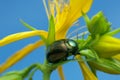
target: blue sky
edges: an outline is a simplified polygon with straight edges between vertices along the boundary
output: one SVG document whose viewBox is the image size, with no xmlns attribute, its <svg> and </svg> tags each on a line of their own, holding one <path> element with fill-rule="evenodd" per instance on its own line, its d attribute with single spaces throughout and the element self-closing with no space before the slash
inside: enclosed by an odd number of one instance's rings
<svg viewBox="0 0 120 80">
<path fill-rule="evenodd" d="M 47 18 L 42 2 L 42 0 L 0 0 L 0 39 L 1 39 L 6 36 L 13 33 L 25 31 L 28 31 L 28 29 L 23 26 L 20 22 L 19 19 L 23 19 L 26 22 L 38 29 L 42 29 L 47 30 L 48 23 Z M 112 28 L 114 29 L 119 27 L 120 25 L 120 10 L 119 6 L 120 4 L 120 0 L 94 0 L 92 7 L 88 14 L 90 17 L 97 13 L 99 11 L 103 11 L 106 16 L 108 19 L 112 24 Z M 45 56 L 45 49 L 46 48 L 42 47 L 34 51 L 30 54 L 24 58 L 16 64 L 7 70 L 6 72 L 14 70 L 20 70 L 34 63 L 38 62 L 42 63 Z M 38 37 L 33 37 L 31 38 L 25 39 L 8 45 L 1 47 L 0 48 L 0 64 L 5 61 L 8 57 L 28 44 L 33 43 L 40 38 Z M 64 65 L 63 66 L 64 71 L 66 78 L 66 80 L 83 80 L 82 74 L 78 65 L 76 62 L 69 63 Z M 97 72 L 99 79 L 100 80 L 119 80 L 120 76 L 120 75 L 112 75 L 101 72 Z M 34 76 L 34 80 L 42 80 L 42 72 L 41 74 L 38 70 Z M 60 80 L 59 75 L 58 77 L 57 71 L 54 71 L 51 76 L 51 80 Z M 83 20 L 82 22 L 81 20 L 80 25 L 84 25 Z M 120 38 L 120 36 L 118 35 L 116 36 Z M 73 27 L 72 29 L 74 29 Z"/>
</svg>

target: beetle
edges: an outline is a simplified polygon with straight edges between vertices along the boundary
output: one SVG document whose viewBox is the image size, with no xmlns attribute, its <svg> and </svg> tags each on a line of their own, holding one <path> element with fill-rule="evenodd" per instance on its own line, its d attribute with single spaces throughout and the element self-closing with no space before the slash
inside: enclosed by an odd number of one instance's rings
<svg viewBox="0 0 120 80">
<path fill-rule="evenodd" d="M 78 54 L 78 50 L 79 52 L 78 48 L 79 50 L 77 42 L 75 40 L 69 39 L 62 39 L 60 40 L 55 41 L 48 47 L 47 52 L 47 61 L 50 63 L 56 63 L 60 61 L 64 61 L 67 60 L 67 59 L 69 56 Z"/>
</svg>

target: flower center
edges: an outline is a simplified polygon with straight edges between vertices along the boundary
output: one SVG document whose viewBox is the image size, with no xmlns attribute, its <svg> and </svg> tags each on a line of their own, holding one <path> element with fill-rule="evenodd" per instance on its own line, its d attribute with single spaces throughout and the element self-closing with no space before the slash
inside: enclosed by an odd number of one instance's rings
<svg viewBox="0 0 120 80">
<path fill-rule="evenodd" d="M 49 0 L 50 14 L 52 14 L 55 18 L 56 16 L 56 14 L 62 13 L 64 11 L 68 11 L 69 1 L 70 0 Z"/>
</svg>

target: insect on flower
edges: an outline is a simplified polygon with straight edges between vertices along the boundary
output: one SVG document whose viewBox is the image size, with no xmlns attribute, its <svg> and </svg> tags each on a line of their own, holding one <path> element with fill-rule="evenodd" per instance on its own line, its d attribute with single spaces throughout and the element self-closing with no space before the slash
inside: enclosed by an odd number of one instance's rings
<svg viewBox="0 0 120 80">
<path fill-rule="evenodd" d="M 72 55 L 75 55 L 79 53 L 79 50 L 77 42 L 71 39 L 60 39 L 62 40 L 58 40 L 54 42 L 48 47 L 47 58 L 48 62 L 53 63 L 58 63 L 56 62 L 67 60 L 67 56 L 68 57 Z"/>
</svg>

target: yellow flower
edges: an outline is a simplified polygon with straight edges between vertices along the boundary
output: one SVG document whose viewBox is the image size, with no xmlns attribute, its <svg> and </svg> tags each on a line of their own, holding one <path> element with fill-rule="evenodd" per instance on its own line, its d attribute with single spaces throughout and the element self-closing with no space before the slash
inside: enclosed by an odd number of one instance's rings
<svg viewBox="0 0 120 80">
<path fill-rule="evenodd" d="M 82 16 L 82 13 L 80 12 L 84 12 L 85 13 L 89 11 L 87 10 L 89 10 L 92 3 L 92 0 L 67 0 L 70 2 L 66 2 L 66 4 L 64 0 L 54 0 L 48 3 L 50 3 L 50 9 L 51 11 L 47 13 L 51 13 L 49 16 L 48 14 L 48 18 L 49 18 L 51 14 L 54 16 L 56 33 L 56 40 L 59 39 L 65 38 L 66 36 L 66 34 L 68 30 L 75 21 Z M 56 10 L 53 9 L 55 8 Z"/>
<path fill-rule="evenodd" d="M 92 2 L 92 0 L 48 0 L 48 2 L 49 6 L 46 6 L 45 1 L 46 0 L 43 0 L 45 7 L 48 18 L 49 19 L 51 15 L 54 17 L 55 27 L 55 39 L 57 40 L 66 38 L 66 34 L 68 30 L 76 20 L 80 18 L 82 15 L 81 11 L 82 12 L 84 12 L 84 13 L 88 12 L 91 6 Z M 33 44 L 31 44 L 27 46 L 21 50 L 16 53 L 12 56 L 4 63 L 0 66 L 0 73 L 1 73 L 16 63 L 31 52 L 37 48 L 44 44 L 44 42 L 40 40 Z M 43 30 L 33 30 L 35 31 L 30 31 L 22 32 L 10 35 L 6 37 L 1 40 L 0 41 L 0 46 L 4 46 L 13 42 L 26 38 L 34 36 L 38 36 L 41 35 L 45 37 L 46 38 L 47 38 L 48 32 L 47 32 Z M 58 67 L 60 68 L 58 70 L 62 79 L 63 80 L 64 80 L 63 72 L 62 71 L 62 67 Z M 82 67 L 85 67 L 86 65 L 81 64 Z M 50 10 L 49 11 L 47 7 L 49 7 Z M 90 75 L 91 77 L 93 76 L 91 75 Z M 87 80 L 86 77 L 85 80 Z"/>
</svg>

